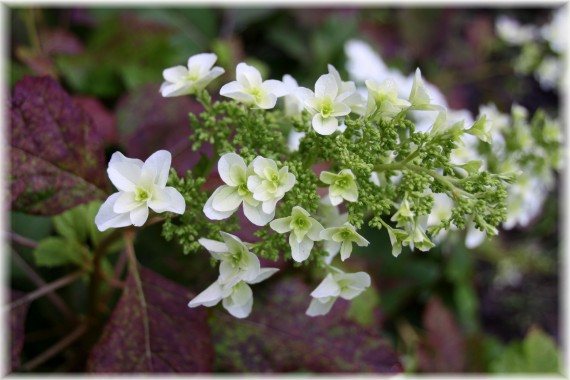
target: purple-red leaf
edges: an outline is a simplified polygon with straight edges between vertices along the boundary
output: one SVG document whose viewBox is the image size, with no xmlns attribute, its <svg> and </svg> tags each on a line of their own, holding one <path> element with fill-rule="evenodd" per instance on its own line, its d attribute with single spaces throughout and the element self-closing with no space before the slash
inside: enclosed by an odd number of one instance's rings
<svg viewBox="0 0 570 380">
<path fill-rule="evenodd" d="M 11 359 L 10 364 L 12 369 L 17 369 L 20 365 L 20 355 L 23 347 L 25 335 L 25 322 L 29 304 L 26 302 L 9 310 L 10 326 L 10 343 Z M 20 291 L 11 290 L 11 300 L 12 302 L 26 295 Z"/>
<path fill-rule="evenodd" d="M 160 95 L 158 84 L 149 84 L 136 89 L 120 100 L 116 113 L 121 143 L 126 149 L 127 156 L 144 160 L 153 153 L 164 148 L 172 153 L 172 167 L 181 175 L 185 175 L 186 171 L 194 167 L 203 154 L 211 157 L 213 153 L 211 146 L 204 146 L 197 152 L 192 151 L 188 137 L 193 133 L 188 116 L 190 112 L 197 114 L 202 112 L 202 106 L 190 97 L 179 97 L 165 98 Z"/>
<path fill-rule="evenodd" d="M 145 372 L 162 373 L 176 372 L 183 373 L 208 372 L 212 370 L 214 352 L 207 320 L 207 312 L 202 309 L 189 309 L 186 304 L 191 297 L 189 291 L 149 270 L 139 267 L 146 307 L 143 306 L 134 277 L 129 274 L 123 294 L 104 329 L 101 339 L 91 351 L 88 366 L 88 371 L 102 373 L 141 373 Z M 149 327 L 149 335 L 145 333 L 145 317 Z M 147 354 L 147 347 L 150 352 L 150 360 Z"/>
<path fill-rule="evenodd" d="M 311 300 L 310 294 L 311 289 L 299 279 L 290 278 L 274 284 L 261 292 L 254 288 L 255 299 L 252 314 L 246 319 L 241 320 L 232 317 L 223 310 L 211 324 L 216 348 L 216 368 L 223 371 L 238 372 L 281 372 L 300 371 L 323 372 L 360 372 L 395 373 L 403 370 L 397 354 L 386 339 L 379 335 L 376 328 L 365 328 L 347 318 L 348 302 L 340 298 L 328 315 L 319 317 L 309 317 L 304 314 Z"/>
<path fill-rule="evenodd" d="M 446 309 L 439 299 L 434 297 L 428 303 L 424 312 L 423 321 L 426 334 L 420 343 L 417 348 L 417 355 L 419 368 L 423 372 L 454 372 L 456 373 L 464 371 L 466 362 L 466 350 L 464 337 L 452 313 Z"/>
<path fill-rule="evenodd" d="M 104 156 L 99 135 L 95 132 L 90 118 L 51 77 L 26 77 L 16 84 L 11 102 L 10 119 L 11 126 L 10 171 L 10 184 L 12 209 L 38 215 L 52 215 L 60 213 L 79 204 L 98 199 L 104 199 L 106 182 Z"/>
</svg>

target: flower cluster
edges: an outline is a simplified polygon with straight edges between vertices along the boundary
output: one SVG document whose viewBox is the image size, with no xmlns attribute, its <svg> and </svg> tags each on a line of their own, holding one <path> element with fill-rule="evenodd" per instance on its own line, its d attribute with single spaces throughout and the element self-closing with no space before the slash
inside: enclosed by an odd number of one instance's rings
<svg viewBox="0 0 570 380">
<path fill-rule="evenodd" d="M 312 316 L 327 314 L 339 297 L 350 301 L 371 285 L 370 276 L 364 272 L 346 273 L 341 269 L 356 247 L 366 247 L 370 244 L 362 235 L 363 225 L 386 231 L 394 256 L 400 255 L 404 246 L 426 252 L 451 229 L 468 229 L 483 237 L 497 235 L 500 223 L 507 221 L 510 198 L 516 199 L 516 190 L 506 189 L 519 172 L 529 168 L 522 163 L 549 174 L 560 142 L 554 123 L 544 115 L 529 125 L 518 108 L 512 119 L 499 117 L 486 109 L 475 121 L 465 112 L 448 110 L 445 99 L 436 88 L 423 80 L 420 70 L 408 77 L 386 68 L 381 59 L 362 43 L 354 41 L 346 47 L 351 53 L 348 69 L 353 81 L 345 81 L 331 64 L 310 88 L 301 87 L 293 77 L 285 75 L 282 80 L 264 80 L 256 68 L 245 63 L 237 64 L 235 81 L 222 85 L 220 95 L 226 99 L 213 103 L 205 87 L 225 70 L 213 66 L 216 60 L 214 54 L 200 54 L 189 58 L 188 68 L 180 66 L 164 70 L 163 96 L 195 95 L 205 108 L 200 115 L 191 115 L 193 150 L 207 142 L 213 145 L 219 178 L 224 182 L 208 195 L 201 186 L 207 179 L 216 180 L 211 174 L 212 166 L 202 166 L 182 180 L 172 171 L 170 180 L 177 188 L 167 187 L 170 154 L 158 151 L 144 163 L 115 154 L 109 164 L 109 177 L 119 191 L 104 203 L 96 220 L 99 229 L 145 224 L 150 206 L 156 213 L 168 211 L 163 226 L 164 238 L 178 237 L 185 252 L 206 249 L 219 264 L 219 276 L 215 282 L 189 302 L 188 307 L 223 305 L 236 318 L 246 318 L 252 312 L 253 296 L 250 286 L 266 279 L 276 272 L 277 268 L 261 268 L 258 256 L 275 260 L 281 254 L 284 259 L 291 258 L 299 266 L 313 263 L 325 271 L 324 280 L 313 290 L 306 314 Z M 261 240 L 249 245 L 230 233 L 237 229 L 235 213 L 243 206 L 244 217 L 257 227 L 255 234 Z M 520 153 L 520 160 L 506 160 L 517 152 L 526 152 L 536 141 L 544 149 L 542 161 L 528 159 L 528 154 Z M 550 131 L 538 140 L 535 124 Z M 505 133 L 497 119 L 516 126 Z M 174 214 L 184 214 L 176 220 Z"/>
</svg>

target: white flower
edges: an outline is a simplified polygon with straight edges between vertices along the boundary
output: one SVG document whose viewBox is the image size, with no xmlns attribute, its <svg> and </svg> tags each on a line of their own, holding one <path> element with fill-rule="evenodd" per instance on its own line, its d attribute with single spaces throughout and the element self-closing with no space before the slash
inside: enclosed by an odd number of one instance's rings
<svg viewBox="0 0 570 380">
<path fill-rule="evenodd" d="M 247 167 L 244 160 L 238 155 L 234 153 L 227 153 L 221 157 L 218 163 L 218 171 L 222 180 L 225 184 L 216 189 L 204 206 L 203 211 L 208 218 L 214 220 L 219 220 L 227 218 L 233 214 L 243 202 L 244 215 L 254 224 L 260 226 L 266 225 L 274 216 L 274 211 L 266 213 L 262 210 L 262 202 L 254 199 L 252 193 L 248 188 L 247 183 L 250 176 L 254 174 L 252 166 Z"/>
<path fill-rule="evenodd" d="M 324 279 L 311 294 L 313 298 L 306 312 L 308 316 L 326 315 L 330 310 L 338 297 L 348 300 L 350 300 L 361 294 L 364 290 L 370 286 L 371 282 L 370 276 L 366 272 L 349 273 L 345 273 L 336 268 L 331 267 L 334 272 L 327 275 Z"/>
<path fill-rule="evenodd" d="M 324 183 L 329 185 L 329 195 L 331 203 L 336 206 L 341 203 L 343 199 L 352 202 L 356 202 L 358 198 L 358 189 L 356 184 L 354 175 L 350 169 L 343 169 L 337 174 L 326 171 L 321 172 L 320 176 L 320 180 Z"/>
<path fill-rule="evenodd" d="M 386 79 L 380 84 L 374 80 L 366 80 L 366 86 L 368 90 L 368 102 L 366 112 L 367 114 L 371 114 L 377 112 L 385 116 L 394 117 L 403 110 L 411 106 L 411 103 L 404 99 L 398 98 L 398 88 L 396 82 L 391 79 Z"/>
<path fill-rule="evenodd" d="M 542 27 L 540 31 L 541 35 L 548 41 L 551 48 L 556 52 L 560 54 L 564 54 L 567 44 L 567 7 L 559 7 L 554 13 L 551 22 Z"/>
<path fill-rule="evenodd" d="M 347 105 L 351 108 L 351 111 L 362 116 L 365 112 L 366 102 L 364 98 L 357 90 L 354 82 L 350 81 L 342 81 L 339 73 L 333 65 L 328 64 L 329 74 L 333 76 L 337 84 L 339 90 L 339 94 L 336 99 L 338 101 L 343 103 Z"/>
<path fill-rule="evenodd" d="M 336 131 L 339 125 L 338 117 L 347 115 L 351 112 L 351 108 L 346 104 L 338 100 L 339 88 L 334 76 L 330 74 L 324 74 L 316 81 L 314 94 L 311 90 L 301 87 L 297 90 L 298 96 L 303 100 L 305 108 L 313 115 L 312 122 L 312 126 L 318 134 L 325 135 L 331 135 Z"/>
<path fill-rule="evenodd" d="M 565 67 L 562 60 L 553 56 L 546 56 L 542 61 L 534 73 L 539 82 L 541 87 L 545 90 L 550 90 L 555 88 L 563 83 L 562 79 L 564 75 Z"/>
<path fill-rule="evenodd" d="M 499 16 L 495 23 L 497 34 L 502 40 L 512 45 L 522 45 L 526 43 L 531 42 L 538 37 L 538 32 L 533 25 L 520 25 L 517 20 L 507 16 Z"/>
<path fill-rule="evenodd" d="M 101 206 L 95 218 L 95 223 L 101 232 L 109 228 L 116 228 L 130 225 L 141 226 L 146 222 L 149 212 L 149 208 L 158 213 L 169 211 L 179 214 L 183 214 L 186 206 L 184 198 L 175 188 L 166 186 L 171 163 L 171 155 L 168 151 L 160 150 L 151 155 L 144 163 L 140 160 L 128 158 L 119 152 L 115 152 L 112 156 L 107 170 L 110 180 L 119 191 L 111 195 Z"/>
<path fill-rule="evenodd" d="M 345 53 L 348 59 L 346 64 L 346 68 L 351 78 L 356 81 L 363 82 L 368 79 L 372 79 L 379 82 L 385 79 L 389 76 L 389 71 L 387 66 L 379 55 L 366 43 L 360 40 L 349 40 L 344 47 Z"/>
<path fill-rule="evenodd" d="M 297 81 L 290 75 L 287 74 L 283 76 L 283 82 L 287 89 L 288 94 L 284 96 L 285 110 L 285 114 L 289 116 L 301 114 L 304 108 L 303 101 L 299 98 L 297 94 L 297 90 L 299 87 Z"/>
<path fill-rule="evenodd" d="M 288 166 L 278 169 L 276 161 L 259 156 L 253 160 L 251 164 L 254 174 L 248 177 L 247 184 L 248 189 L 253 193 L 252 195 L 255 200 L 262 202 L 261 212 L 274 215 L 275 209 L 277 202 L 283 198 L 284 194 L 288 191 L 295 185 L 296 179 L 294 175 L 288 172 Z"/>
<path fill-rule="evenodd" d="M 220 91 L 220 95 L 231 98 L 254 108 L 267 109 L 271 109 L 276 106 L 277 98 L 288 94 L 287 86 L 282 82 L 277 80 L 269 80 L 263 81 L 260 72 L 254 67 L 242 62 L 237 65 L 236 72 L 236 81 L 225 84 Z"/>
<path fill-rule="evenodd" d="M 300 206 L 295 206 L 292 211 L 291 216 L 274 220 L 270 223 L 270 227 L 278 233 L 283 233 L 290 232 L 289 241 L 291 248 L 292 258 L 298 262 L 302 262 L 308 258 L 313 247 L 315 241 L 321 241 L 320 234 L 324 227 L 318 221 L 311 217 L 309 213 Z"/>
<path fill-rule="evenodd" d="M 160 89 L 160 91 L 163 97 L 171 97 L 191 94 L 195 94 L 206 87 L 212 80 L 224 73 L 224 69 L 219 67 L 212 67 L 217 59 L 217 55 L 210 53 L 203 53 L 192 56 L 188 60 L 187 68 L 180 65 L 163 70 L 163 76 L 165 80 Z"/>
<path fill-rule="evenodd" d="M 321 239 L 325 239 L 334 242 L 338 245 L 340 245 L 341 260 L 343 261 L 350 257 L 352 250 L 352 242 L 356 243 L 358 246 L 365 247 L 369 245 L 369 243 L 366 239 L 356 232 L 356 228 L 351 224 L 347 222 L 343 226 L 324 229 L 320 234 Z"/>
<path fill-rule="evenodd" d="M 427 87 L 422 78 L 420 69 L 418 67 L 415 72 L 412 86 L 408 100 L 412 105 L 412 109 L 419 110 L 426 110 L 431 111 L 435 110 L 439 111 L 441 110 L 445 110 L 445 106 L 438 105 L 433 102 L 432 101 L 428 92 Z"/>
<path fill-rule="evenodd" d="M 223 242 L 213 240 L 204 238 L 199 239 L 199 243 L 208 250 L 215 259 L 220 261 L 220 272 L 219 281 L 225 288 L 233 286 L 242 280 L 248 282 L 254 280 L 260 274 L 260 262 L 256 255 L 249 251 L 245 243 L 235 236 L 224 232 L 220 232 Z"/>
<path fill-rule="evenodd" d="M 248 284 L 256 284 L 268 278 L 279 270 L 276 268 L 262 268 L 257 277 L 249 281 L 241 281 L 230 287 L 224 286 L 220 283 L 220 279 L 217 280 L 205 290 L 190 301 L 188 307 L 193 308 L 202 305 L 208 307 L 215 306 L 221 299 L 224 308 L 232 315 L 237 318 L 245 318 L 249 316 L 251 312 L 253 304 L 253 294 L 251 289 Z"/>
</svg>

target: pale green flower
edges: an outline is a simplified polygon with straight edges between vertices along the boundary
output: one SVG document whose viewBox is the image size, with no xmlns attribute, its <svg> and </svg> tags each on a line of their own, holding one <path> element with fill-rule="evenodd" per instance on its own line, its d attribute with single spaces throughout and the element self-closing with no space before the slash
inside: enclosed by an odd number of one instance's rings
<svg viewBox="0 0 570 380">
<path fill-rule="evenodd" d="M 285 193 L 290 190 L 295 185 L 296 179 L 292 173 L 289 173 L 287 165 L 278 170 L 277 163 L 273 160 L 258 156 L 254 160 L 251 164 L 254 174 L 248 177 L 247 183 L 247 187 L 255 200 L 260 201 L 262 205 L 261 212 L 268 214 L 274 214 L 275 208 L 278 201 L 282 199 Z"/>
<path fill-rule="evenodd" d="M 356 202 L 358 198 L 358 190 L 354 175 L 350 169 L 345 169 L 336 174 L 326 171 L 321 172 L 320 176 L 320 180 L 324 183 L 329 185 L 329 195 L 331 203 L 335 206 L 341 203 L 343 199 L 344 199 L 350 202 Z"/>
<path fill-rule="evenodd" d="M 324 279 L 311 294 L 313 298 L 306 312 L 307 316 L 317 316 L 327 314 L 330 310 L 338 297 L 348 300 L 350 300 L 361 294 L 364 290 L 370 286 L 371 282 L 370 276 L 366 272 L 349 273 L 345 273 L 335 267 L 330 267 L 332 271 Z"/>
<path fill-rule="evenodd" d="M 278 233 L 283 233 L 290 232 L 289 241 L 291 247 L 292 257 L 296 262 L 302 262 L 308 258 L 313 247 L 315 241 L 321 241 L 320 232 L 323 231 L 323 227 L 320 223 L 310 216 L 308 212 L 299 206 L 295 206 L 292 211 L 291 216 L 274 220 L 270 223 L 270 227 Z"/>
<path fill-rule="evenodd" d="M 356 228 L 351 224 L 347 222 L 342 227 L 333 227 L 325 229 L 319 234 L 321 238 L 334 242 L 340 246 L 341 261 L 343 261 L 350 257 L 352 250 L 352 244 L 355 243 L 359 246 L 364 247 L 368 246 L 370 244 L 366 239 L 356 232 Z"/>
</svg>

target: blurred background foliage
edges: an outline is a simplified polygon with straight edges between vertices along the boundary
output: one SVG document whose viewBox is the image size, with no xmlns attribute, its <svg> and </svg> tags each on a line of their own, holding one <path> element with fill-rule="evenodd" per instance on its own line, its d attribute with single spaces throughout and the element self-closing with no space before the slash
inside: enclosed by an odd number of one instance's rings
<svg viewBox="0 0 570 380">
<path fill-rule="evenodd" d="M 519 52 L 496 37 L 495 20 L 500 15 L 508 15 L 522 22 L 541 25 L 549 21 L 553 9 L 405 8 L 342 7 L 325 9 L 301 8 L 160 8 L 148 7 L 138 9 L 100 8 L 10 8 L 9 83 L 11 87 L 25 75 L 53 75 L 90 114 L 104 139 L 107 157 L 117 149 L 136 151 L 141 157 L 155 150 L 142 146 L 164 134 L 174 134 L 184 140 L 162 141 L 165 148 L 190 152 L 184 137 L 189 134 L 187 115 L 196 106 L 188 99 L 163 100 L 158 95 L 162 69 L 184 63 L 190 55 L 211 50 L 218 55 L 218 64 L 227 71 L 212 88 L 233 79 L 237 62 L 245 61 L 258 67 L 264 77 L 280 79 L 290 73 L 301 85 L 312 88 L 314 82 L 332 63 L 346 78 L 344 44 L 355 37 L 367 41 L 390 66 L 409 74 L 419 66 L 424 77 L 443 91 L 451 108 L 467 109 L 476 115 L 479 105 L 491 102 L 506 114 L 514 102 L 523 105 L 532 112 L 541 107 L 555 117 L 559 111 L 559 92 L 542 89 L 534 76 L 516 74 L 512 63 Z M 541 214 L 527 226 L 501 232 L 497 238 L 469 251 L 459 233 L 427 253 L 405 251 L 397 258 L 393 258 L 387 234 L 370 231 L 364 234 L 372 243 L 354 255 L 347 268 L 367 270 L 375 286 L 353 301 L 346 315 L 389 336 L 407 372 L 558 372 L 557 346 L 561 345 L 561 321 L 559 268 L 560 214 L 559 193 L 556 186 L 548 197 Z M 163 241 L 160 225 L 147 228 L 136 240 L 136 254 L 143 265 L 196 292 L 204 288 L 216 275 L 205 255 L 183 255 L 177 243 Z M 41 299 L 31 304 L 25 331 L 44 331 L 39 334 L 28 334 L 22 355 L 29 359 L 44 351 L 65 328 L 48 301 Z M 36 241 L 62 234 L 56 217 L 41 217 L 11 212 L 10 221 L 12 232 Z M 59 265 L 34 260 L 33 249 L 17 246 L 18 255 L 50 282 L 69 272 L 71 264 Z M 58 291 L 77 311 L 85 310 L 87 283 L 80 281 Z M 11 288 L 23 291 L 34 289 L 18 265 L 11 263 Z M 43 371 L 77 370 L 63 354 L 37 367 Z M 196 163 L 196 156 L 189 153 L 174 163 L 179 175 Z M 109 255 L 109 268 L 117 264 L 117 255 Z"/>
</svg>

